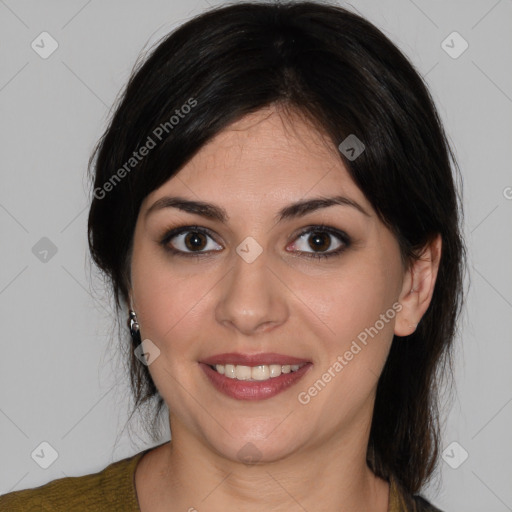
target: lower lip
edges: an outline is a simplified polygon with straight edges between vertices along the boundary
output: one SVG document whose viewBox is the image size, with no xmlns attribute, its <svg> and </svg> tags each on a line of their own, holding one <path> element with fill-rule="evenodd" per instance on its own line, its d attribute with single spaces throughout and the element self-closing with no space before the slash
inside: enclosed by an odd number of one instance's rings
<svg viewBox="0 0 512 512">
<path fill-rule="evenodd" d="M 296 371 L 285 374 L 283 373 L 278 377 L 271 378 L 264 381 L 246 381 L 234 379 L 225 376 L 212 369 L 209 365 L 203 363 L 199 363 L 201 367 L 210 381 L 216 389 L 228 396 L 240 400 L 261 400 L 270 398 L 287 389 L 300 380 L 313 364 L 309 362 Z"/>
</svg>

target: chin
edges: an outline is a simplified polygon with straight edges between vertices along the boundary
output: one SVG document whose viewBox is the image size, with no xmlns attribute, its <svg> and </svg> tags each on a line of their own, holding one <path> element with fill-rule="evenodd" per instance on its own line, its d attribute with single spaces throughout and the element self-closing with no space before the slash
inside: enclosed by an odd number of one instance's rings
<svg viewBox="0 0 512 512">
<path fill-rule="evenodd" d="M 235 422 L 230 425 L 229 431 L 232 435 L 222 430 L 222 439 L 214 438 L 209 439 L 212 449 L 222 456 L 234 462 L 240 462 L 249 466 L 260 463 L 269 463 L 278 461 L 294 453 L 304 442 L 298 436 L 303 436 L 305 432 L 294 432 L 287 428 L 280 429 L 275 427 L 284 421 L 280 418 L 271 422 L 260 422 L 257 426 L 243 422 Z"/>
</svg>

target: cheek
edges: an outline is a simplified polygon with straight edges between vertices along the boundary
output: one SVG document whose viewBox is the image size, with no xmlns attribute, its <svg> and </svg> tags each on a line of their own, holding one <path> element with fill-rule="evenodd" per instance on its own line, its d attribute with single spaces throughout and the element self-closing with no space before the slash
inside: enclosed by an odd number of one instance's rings
<svg viewBox="0 0 512 512">
<path fill-rule="evenodd" d="M 352 267 L 345 272 L 340 272 L 339 279 L 317 282 L 317 287 L 303 286 L 302 291 L 307 294 L 304 301 L 309 307 L 304 310 L 318 327 L 317 334 L 318 344 L 322 347 L 319 351 L 320 359 L 315 375 L 311 377 L 312 383 L 326 373 L 325 380 L 329 381 L 330 392 L 325 393 L 324 398 L 333 393 L 336 397 L 333 402 L 338 406 L 367 395 L 376 383 L 384 365 L 392 342 L 396 312 L 392 307 L 394 300 L 394 288 L 387 274 L 378 270 L 370 263 L 366 264 L 360 260 L 358 267 Z"/>
<path fill-rule="evenodd" d="M 300 297 L 308 307 L 305 311 L 309 310 L 312 318 L 318 318 L 319 334 L 326 335 L 329 339 L 339 340 L 341 344 L 345 341 L 356 336 L 367 327 L 371 326 L 379 319 L 379 315 L 391 307 L 392 295 L 389 291 L 384 276 L 369 265 L 360 265 L 356 267 L 352 266 L 340 271 L 334 280 L 332 275 L 324 278 L 309 279 L 303 280 L 300 289 Z"/>
<path fill-rule="evenodd" d="M 193 265 L 187 265 L 178 262 L 174 263 L 158 250 L 149 249 L 145 247 L 139 247 L 139 252 L 134 254 L 132 265 L 132 279 L 136 302 L 136 309 L 143 339 L 148 338 L 158 346 L 164 358 L 166 367 L 172 367 L 173 371 L 182 371 L 176 362 L 181 361 L 182 365 L 187 366 L 187 361 L 196 361 L 200 356 L 200 345 L 194 342 L 204 336 L 205 327 L 211 315 L 211 297 L 219 278 L 215 272 L 198 272 Z"/>
<path fill-rule="evenodd" d="M 137 292 L 138 302 L 138 315 L 143 335 L 154 339 L 156 343 L 171 347 L 183 342 L 190 342 L 191 334 L 200 327 L 205 314 L 203 308 L 206 303 L 205 290 L 211 288 L 208 278 L 201 279 L 185 278 L 180 278 L 175 275 L 161 274 L 156 272 L 151 276 L 147 275 L 148 279 L 140 285 Z"/>
</svg>

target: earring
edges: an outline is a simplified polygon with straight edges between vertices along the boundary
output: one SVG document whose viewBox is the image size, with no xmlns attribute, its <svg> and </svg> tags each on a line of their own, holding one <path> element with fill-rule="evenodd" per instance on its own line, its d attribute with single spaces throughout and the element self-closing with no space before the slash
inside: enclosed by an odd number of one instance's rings
<svg viewBox="0 0 512 512">
<path fill-rule="evenodd" d="M 137 344 L 140 344 L 141 340 L 140 333 L 140 329 L 139 324 L 137 320 L 136 314 L 131 308 L 129 311 L 129 315 L 128 324 L 133 341 Z"/>
</svg>

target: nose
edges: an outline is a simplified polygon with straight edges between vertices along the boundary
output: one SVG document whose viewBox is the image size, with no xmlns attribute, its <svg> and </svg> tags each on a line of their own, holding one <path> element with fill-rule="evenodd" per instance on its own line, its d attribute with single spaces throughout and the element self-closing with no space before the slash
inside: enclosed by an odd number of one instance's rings
<svg viewBox="0 0 512 512">
<path fill-rule="evenodd" d="M 266 251 L 263 251 L 253 262 L 248 262 L 235 253 L 233 268 L 222 281 L 222 292 L 215 312 L 217 321 L 225 326 L 236 330 L 245 335 L 252 335 L 268 331 L 284 323 L 289 315 L 286 297 L 287 288 L 276 275 L 276 271 L 267 257 Z"/>
</svg>

